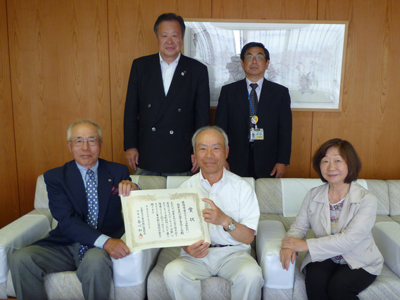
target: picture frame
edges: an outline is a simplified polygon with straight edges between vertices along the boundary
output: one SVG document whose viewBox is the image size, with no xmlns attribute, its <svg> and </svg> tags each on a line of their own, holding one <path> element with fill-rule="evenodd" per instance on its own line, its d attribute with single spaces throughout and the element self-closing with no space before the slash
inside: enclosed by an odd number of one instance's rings
<svg viewBox="0 0 400 300">
<path fill-rule="evenodd" d="M 240 52 L 244 45 L 250 42 L 258 42 L 263 43 L 270 53 L 270 64 L 265 74 L 265 78 L 287 87 L 291 97 L 291 107 L 293 111 L 323 111 L 336 112 L 341 111 L 342 104 L 343 84 L 348 25 L 348 21 L 326 21 L 238 20 L 198 19 L 185 19 L 186 30 L 184 38 L 184 55 L 191 57 L 198 60 L 207 66 L 209 74 L 211 101 L 211 107 L 217 107 L 221 86 L 246 78 L 241 65 Z"/>
</svg>

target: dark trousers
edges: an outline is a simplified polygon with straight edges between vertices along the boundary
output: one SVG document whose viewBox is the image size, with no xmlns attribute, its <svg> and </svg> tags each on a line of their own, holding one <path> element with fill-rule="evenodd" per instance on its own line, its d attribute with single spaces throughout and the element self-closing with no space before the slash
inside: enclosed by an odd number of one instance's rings
<svg viewBox="0 0 400 300">
<path fill-rule="evenodd" d="M 258 179 L 258 177 L 255 172 L 254 159 L 254 142 L 250 142 L 249 144 L 249 148 L 248 165 L 248 169 L 247 173 L 245 177 L 253 177 L 254 179 Z"/>
<path fill-rule="evenodd" d="M 376 280 L 376 275 L 373 275 L 362 269 L 351 270 L 347 264 L 342 265 L 334 263 L 330 258 L 322 262 L 317 262 L 311 263 L 306 266 L 306 276 L 305 283 L 308 300 L 325 299 L 349 300 L 354 299 L 360 299 L 356 296 Z"/>
<path fill-rule="evenodd" d="M 34 245 L 22 248 L 12 254 L 10 262 L 10 268 L 13 282 L 16 294 L 18 300 L 44 300 L 48 299 L 45 289 L 44 282 L 44 276 L 53 272 L 72 271 L 77 270 L 76 274 L 82 285 L 82 289 L 85 299 L 90 300 L 104 300 L 109 299 L 112 276 L 112 262 L 109 256 L 105 250 L 96 248 L 89 249 L 85 254 L 81 264 L 78 257 L 79 243 L 72 244 L 74 245 L 64 246 L 59 245 L 52 247 Z"/>
</svg>

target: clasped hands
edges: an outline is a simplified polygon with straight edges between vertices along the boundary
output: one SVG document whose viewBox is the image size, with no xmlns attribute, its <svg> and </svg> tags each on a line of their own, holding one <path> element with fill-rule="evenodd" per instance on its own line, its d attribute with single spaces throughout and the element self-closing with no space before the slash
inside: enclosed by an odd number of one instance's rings
<svg viewBox="0 0 400 300">
<path fill-rule="evenodd" d="M 306 241 L 293 237 L 287 237 L 282 240 L 282 243 L 280 253 L 280 260 L 282 264 L 283 269 L 287 270 L 289 269 L 290 261 L 293 265 L 296 257 L 296 253 L 299 252 L 308 251 L 308 246 Z"/>
<path fill-rule="evenodd" d="M 207 208 L 202 211 L 203 217 L 206 222 L 216 225 L 228 226 L 231 220 L 231 218 L 221 211 L 215 204 L 212 200 L 205 198 L 201 199 L 210 205 L 210 208 Z M 209 252 L 208 247 L 209 249 L 210 243 L 206 242 L 205 244 L 204 240 L 201 240 L 189 246 L 182 246 L 183 250 L 192 256 L 196 258 L 202 258 L 206 256 Z"/>
</svg>

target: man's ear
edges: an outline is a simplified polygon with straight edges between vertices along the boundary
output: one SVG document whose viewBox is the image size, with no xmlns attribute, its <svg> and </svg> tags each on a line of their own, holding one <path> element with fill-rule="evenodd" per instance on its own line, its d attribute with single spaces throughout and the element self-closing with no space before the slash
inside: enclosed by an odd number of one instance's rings
<svg viewBox="0 0 400 300">
<path fill-rule="evenodd" d="M 226 152 L 225 150 L 226 154 L 225 160 L 226 159 L 228 158 L 229 150 L 229 144 L 226 148 Z"/>
<path fill-rule="evenodd" d="M 72 143 L 69 141 L 67 141 L 67 146 L 70 152 L 71 154 L 72 152 Z"/>
</svg>

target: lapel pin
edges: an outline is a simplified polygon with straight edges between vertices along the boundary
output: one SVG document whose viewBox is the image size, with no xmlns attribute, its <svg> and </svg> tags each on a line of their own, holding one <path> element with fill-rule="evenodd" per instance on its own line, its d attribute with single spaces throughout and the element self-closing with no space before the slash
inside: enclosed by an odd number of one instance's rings
<svg viewBox="0 0 400 300">
<path fill-rule="evenodd" d="M 108 179 L 109 182 L 112 182 L 112 179 Z"/>
<path fill-rule="evenodd" d="M 185 75 L 186 71 L 184 71 L 180 74 L 183 76 Z"/>
</svg>

